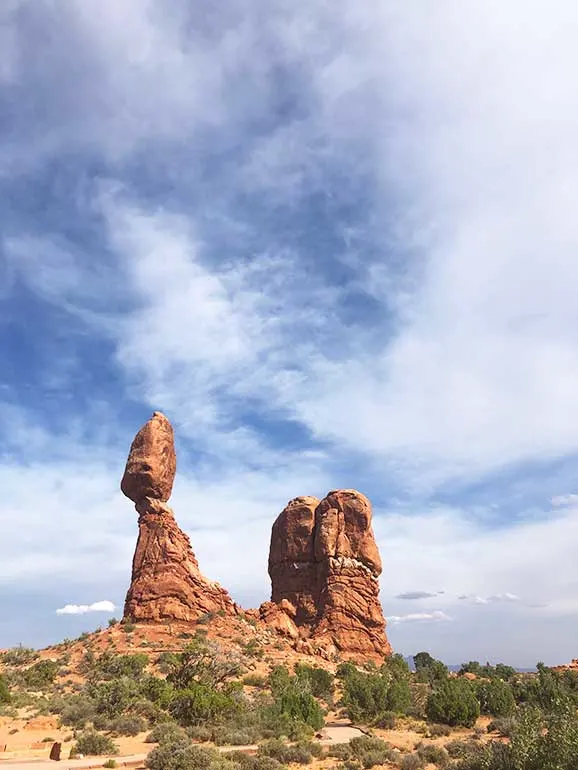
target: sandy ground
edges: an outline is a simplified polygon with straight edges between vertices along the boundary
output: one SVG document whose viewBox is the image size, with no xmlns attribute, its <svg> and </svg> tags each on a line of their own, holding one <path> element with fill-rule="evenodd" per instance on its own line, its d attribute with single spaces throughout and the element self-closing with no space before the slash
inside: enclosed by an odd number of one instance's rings
<svg viewBox="0 0 578 770">
<path fill-rule="evenodd" d="M 107 757 L 89 758 L 78 760 L 67 760 L 68 747 L 72 745 L 70 729 L 58 730 L 56 717 L 39 717 L 31 720 L 9 720 L 3 717 L 0 729 L 0 747 L 7 746 L 7 751 L 0 753 L 0 768 L 16 767 L 22 770 L 54 765 L 48 758 L 53 741 L 62 742 L 62 760 L 59 766 L 74 768 L 100 767 Z M 147 733 L 143 733 L 133 738 L 124 737 L 114 738 L 119 748 L 119 755 L 115 757 L 118 764 L 141 764 L 154 745 L 145 743 Z M 329 723 L 321 732 L 321 743 L 328 746 L 347 742 L 355 737 L 363 735 L 362 731 L 344 722 L 336 722 Z M 233 750 L 256 750 L 257 746 L 220 747 L 223 752 Z M 47 736 L 54 740 L 42 742 Z"/>
</svg>

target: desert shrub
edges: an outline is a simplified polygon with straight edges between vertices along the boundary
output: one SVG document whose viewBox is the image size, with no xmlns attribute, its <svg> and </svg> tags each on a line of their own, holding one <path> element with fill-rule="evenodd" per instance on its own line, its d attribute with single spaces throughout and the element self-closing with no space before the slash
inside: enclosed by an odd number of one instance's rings
<svg viewBox="0 0 578 770">
<path fill-rule="evenodd" d="M 275 759 L 281 763 L 290 763 L 307 764 L 311 763 L 313 756 L 312 744 L 305 742 L 289 745 L 280 739 L 274 738 L 263 742 L 259 747 L 258 751 L 258 755 Z"/>
<path fill-rule="evenodd" d="M 394 757 L 393 751 L 391 747 L 387 742 L 375 737 L 365 736 L 361 736 L 353 739 L 347 744 L 337 745 L 331 748 L 330 755 L 338 757 L 343 760 L 345 765 L 348 763 L 357 763 L 357 767 L 362 767 L 366 769 L 392 761 Z"/>
<path fill-rule="evenodd" d="M 75 694 L 51 702 L 50 709 L 53 713 L 59 713 L 61 724 L 79 729 L 83 729 L 87 723 L 94 720 L 96 713 L 96 707 L 94 701 L 85 695 Z"/>
<path fill-rule="evenodd" d="M 255 674 L 249 674 L 244 677 L 242 681 L 244 685 L 255 687 L 262 688 L 266 687 L 267 683 L 267 679 L 261 675 Z"/>
<path fill-rule="evenodd" d="M 150 752 L 145 763 L 148 770 L 209 770 L 214 767 L 222 767 L 222 759 L 218 752 L 213 749 L 195 746 L 185 742 L 161 744 Z"/>
<path fill-rule="evenodd" d="M 560 711 L 546 717 L 536 708 L 523 709 L 514 729 L 509 743 L 493 742 L 480 749 L 478 757 L 466 758 L 457 766 L 462 770 L 531 770 L 575 770 L 578 753 L 578 717 L 575 710 L 573 706 L 565 712 Z"/>
<path fill-rule="evenodd" d="M 241 770 L 284 770 L 284 766 L 277 760 L 271 757 L 261 756 L 254 756 L 248 755 L 242 752 L 230 752 L 226 757 Z"/>
<path fill-rule="evenodd" d="M 476 690 L 476 694 L 480 704 L 480 709 L 482 714 L 487 714 L 496 717 L 506 717 L 511 716 L 516 707 L 514 696 L 510 685 L 500 679 L 496 678 L 490 680 L 477 683 Z"/>
<path fill-rule="evenodd" d="M 428 683 L 432 685 L 445 681 L 448 676 L 448 669 L 442 662 L 434 658 L 427 652 L 418 652 L 413 658 L 417 681 Z"/>
<path fill-rule="evenodd" d="M 197 636 L 184 648 L 182 652 L 173 657 L 166 658 L 164 662 L 167 668 L 167 679 L 177 691 L 189 688 L 195 682 L 214 688 L 221 688 L 227 681 L 238 677 L 241 672 L 242 664 L 242 656 L 236 653 L 225 650 L 218 644 Z"/>
<path fill-rule="evenodd" d="M 376 718 L 373 723 L 374 726 L 383 729 L 393 730 L 396 726 L 396 714 L 391 711 L 385 711 Z"/>
<path fill-rule="evenodd" d="M 439 684 L 430 695 L 427 702 L 426 712 L 429 719 L 433 722 L 437 722 L 454 726 L 460 725 L 470 727 L 474 725 L 480 713 L 480 708 L 471 685 L 467 680 L 459 679 L 447 679 Z"/>
<path fill-rule="evenodd" d="M 118 717 L 111 722 L 109 729 L 116 734 L 126 736 L 135 736 L 146 730 L 147 724 L 145 720 L 140 717 L 133 715 L 125 715 Z"/>
<path fill-rule="evenodd" d="M 177 692 L 169 708 L 171 715 L 183 726 L 197 725 L 209 722 L 214 723 L 232 715 L 239 707 L 239 701 L 230 693 L 216 690 L 209 686 L 193 680 L 187 689 Z"/>
<path fill-rule="evenodd" d="M 421 770 L 424 766 L 424 762 L 422 758 L 415 753 L 405 755 L 402 759 L 399 766 L 401 770 Z"/>
<path fill-rule="evenodd" d="M 442 724 L 434 724 L 430 726 L 428 731 L 430 736 L 433 738 L 442 737 L 446 737 L 451 734 L 451 730 L 448 725 Z"/>
<path fill-rule="evenodd" d="M 117 767 L 118 765 L 115 759 L 107 759 L 103 764 L 103 768 L 105 768 L 108 770 L 112 770 L 112 769 Z"/>
<path fill-rule="evenodd" d="M 163 722 L 156 725 L 147 736 L 145 740 L 146 743 L 163 743 L 187 740 L 187 732 L 175 722 Z"/>
<path fill-rule="evenodd" d="M 449 756 L 447 751 L 443 747 L 432 744 L 425 744 L 417 749 L 418 756 L 423 760 L 425 764 L 433 764 L 441 768 L 449 767 Z"/>
<path fill-rule="evenodd" d="M 128 634 L 132 633 L 136 630 L 136 626 L 134 623 L 127 620 L 123 620 L 121 623 L 121 628 L 124 633 Z"/>
<path fill-rule="evenodd" d="M 539 708 L 547 714 L 558 712 L 563 712 L 578 705 L 578 677 L 575 672 L 566 672 L 562 674 L 555 672 L 548 668 L 542 663 L 537 663 L 537 675 L 521 677 L 513 682 L 512 686 L 516 703 Z"/>
<path fill-rule="evenodd" d="M 454 740 L 445 744 L 445 748 L 449 756 L 453 759 L 462 759 L 467 757 L 471 754 L 475 753 L 479 751 L 479 744 L 473 743 L 471 741 L 461 740 Z"/>
<path fill-rule="evenodd" d="M 31 663 L 38 658 L 38 653 L 33 649 L 24 647 L 20 645 L 20 646 L 9 649 L 0 655 L 0 660 L 7 666 L 14 666 L 16 667 L 30 664 Z"/>
<path fill-rule="evenodd" d="M 203 725 L 194 725 L 188 727 L 185 732 L 190 739 L 196 742 L 207 742 L 213 740 L 214 730 L 211 726 Z"/>
<path fill-rule="evenodd" d="M 327 704 L 332 704 L 333 700 L 334 686 L 334 676 L 323 668 L 310 666 L 303 664 L 296 664 L 295 669 L 296 679 L 308 681 L 311 693 L 315 697 L 323 699 Z"/>
<path fill-rule="evenodd" d="M 120 654 L 115 654 L 109 651 L 105 651 L 102 655 L 97 658 L 89 652 L 84 656 L 82 667 L 92 681 L 109 680 L 125 677 L 133 679 L 140 679 L 143 674 L 145 669 L 149 662 L 148 656 L 144 653 L 128 654 L 124 655 Z"/>
<path fill-rule="evenodd" d="M 516 723 L 515 719 L 508 717 L 501 717 L 493 720 L 487 725 L 487 732 L 497 732 L 502 737 L 511 737 Z"/>
<path fill-rule="evenodd" d="M 487 678 L 492 679 L 496 678 L 505 681 L 509 681 L 513 679 L 516 674 L 516 670 L 512 667 L 501 663 L 496 664 L 496 666 L 492 666 L 488 663 L 482 665 L 477 661 L 472 661 L 462 664 L 458 674 L 462 675 L 465 673 L 471 673 L 481 678 Z"/>
<path fill-rule="evenodd" d="M 173 686 L 168 682 L 165 679 L 151 675 L 146 675 L 140 680 L 138 689 L 141 696 L 150 702 L 165 710 L 169 705 L 173 698 L 175 693 Z"/>
<path fill-rule="evenodd" d="M 321 708 L 311 692 L 311 681 L 306 677 L 291 677 L 286 667 L 278 666 L 272 669 L 269 678 L 269 683 L 272 692 L 273 702 L 263 713 L 264 720 L 270 724 L 276 724 L 283 729 L 278 734 L 292 735 L 301 731 L 301 725 L 305 725 L 315 731 L 321 729 L 324 723 L 323 714 Z"/>
<path fill-rule="evenodd" d="M 111 720 L 125 713 L 131 705 L 139 696 L 138 684 L 131 678 L 124 676 L 120 678 L 104 681 L 93 684 L 89 684 L 86 689 L 86 693 L 94 701 L 97 713 L 103 714 Z"/>
<path fill-rule="evenodd" d="M 385 667 L 376 672 L 366 673 L 353 667 L 345 669 L 342 675 L 343 687 L 343 704 L 350 719 L 354 722 L 374 723 L 386 712 L 407 713 L 411 704 L 411 693 L 407 674 L 389 670 Z"/>
<path fill-rule="evenodd" d="M 258 733 L 249 729 L 245 729 L 233 727 L 226 725 L 215 727 L 212 733 L 212 740 L 218 745 L 239 746 L 250 745 L 257 741 L 260 737 Z"/>
<path fill-rule="evenodd" d="M 42 660 L 22 671 L 22 678 L 25 686 L 31 689 L 41 690 L 51 685 L 54 681 L 59 669 L 59 665 L 55 661 L 47 660 Z"/>
<path fill-rule="evenodd" d="M 10 702 L 10 690 L 5 678 L 1 673 L 0 676 L 0 704 L 5 704 Z"/>
<path fill-rule="evenodd" d="M 109 736 L 104 735 L 93 730 L 88 730 L 78 735 L 72 753 L 90 755 L 97 755 L 118 754 L 118 748 Z"/>
</svg>

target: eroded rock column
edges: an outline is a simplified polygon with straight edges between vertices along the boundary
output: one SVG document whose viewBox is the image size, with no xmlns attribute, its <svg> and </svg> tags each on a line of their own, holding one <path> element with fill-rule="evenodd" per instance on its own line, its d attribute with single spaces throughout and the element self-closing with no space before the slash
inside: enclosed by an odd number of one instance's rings
<svg viewBox="0 0 578 770">
<path fill-rule="evenodd" d="M 230 596 L 221 586 L 206 579 L 201 573 L 187 535 L 180 529 L 168 504 L 176 472 L 176 458 L 173 429 L 167 418 L 161 412 L 155 412 L 152 417 L 140 430 L 132 443 L 121 485 L 122 492 L 132 500 L 139 515 L 139 534 L 133 560 L 131 584 L 125 600 L 124 616 L 139 621 L 162 622 L 168 620 L 191 621 L 208 612 L 223 610 L 228 613 L 234 613 L 234 605 Z"/>
</svg>

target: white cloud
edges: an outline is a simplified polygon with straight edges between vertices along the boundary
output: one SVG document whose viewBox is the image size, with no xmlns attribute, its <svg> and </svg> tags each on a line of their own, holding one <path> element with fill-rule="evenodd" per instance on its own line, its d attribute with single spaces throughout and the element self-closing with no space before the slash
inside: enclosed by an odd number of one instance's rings
<svg viewBox="0 0 578 770">
<path fill-rule="evenodd" d="M 115 606 L 112 601 L 105 600 L 86 605 L 67 604 L 63 607 L 56 610 L 56 615 L 75 615 L 96 612 L 100 612 L 111 613 L 115 611 Z"/>
<path fill-rule="evenodd" d="M 578 494 L 567 494 L 565 495 L 560 495 L 554 496 L 551 500 L 552 506 L 556 508 L 570 506 L 575 506 L 578 502 Z"/>
<path fill-rule="evenodd" d="M 443 611 L 437 610 L 429 613 L 412 613 L 401 616 L 390 616 L 386 619 L 391 623 L 395 624 L 411 622 L 436 621 L 452 621 L 452 618 Z"/>
<path fill-rule="evenodd" d="M 485 597 L 477 595 L 461 595 L 457 598 L 460 600 L 469 600 L 472 604 L 484 605 L 496 602 L 516 602 L 520 601 L 520 597 L 512 593 L 506 592 Z"/>
</svg>

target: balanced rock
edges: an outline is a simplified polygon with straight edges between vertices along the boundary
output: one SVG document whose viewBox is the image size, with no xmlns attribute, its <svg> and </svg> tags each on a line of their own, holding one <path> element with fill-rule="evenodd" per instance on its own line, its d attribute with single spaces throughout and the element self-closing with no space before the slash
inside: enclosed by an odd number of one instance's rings
<svg viewBox="0 0 578 770">
<path fill-rule="evenodd" d="M 172 489 L 176 466 L 172 426 L 164 415 L 156 412 L 138 433 L 132 445 L 121 487 L 125 495 L 134 501 L 139 517 L 139 534 L 133 560 L 131 584 L 125 600 L 124 617 L 139 621 L 161 622 L 171 620 L 191 621 L 208 612 L 223 611 L 232 615 L 236 610 L 230 595 L 219 585 L 206 579 L 200 571 L 188 537 L 179 527 L 167 502 Z"/>
<path fill-rule="evenodd" d="M 294 621 L 302 635 L 325 646 L 350 655 L 383 657 L 392 653 L 385 632 L 385 621 L 379 598 L 379 577 L 382 569 L 380 556 L 373 533 L 371 504 L 365 496 L 354 490 L 337 490 L 329 493 L 321 502 L 309 497 L 292 500 L 280 515 L 273 526 L 270 551 L 269 572 L 272 582 L 272 600 L 280 606 L 287 599 L 295 609 Z"/>
<path fill-rule="evenodd" d="M 169 421 L 161 412 L 154 412 L 152 418 L 140 429 L 132 443 L 121 485 L 121 491 L 136 504 L 147 497 L 166 502 L 170 499 L 176 471 L 176 455 L 174 445 L 174 431 Z"/>
</svg>

